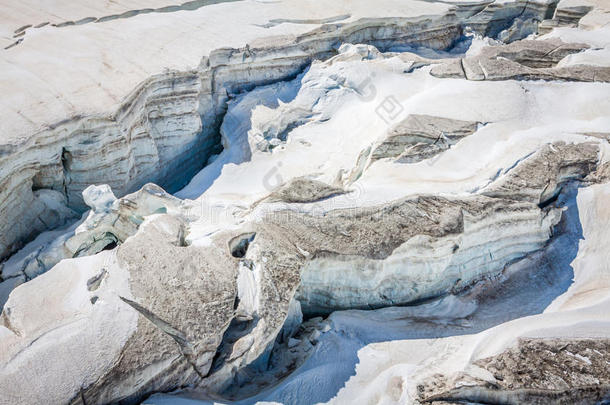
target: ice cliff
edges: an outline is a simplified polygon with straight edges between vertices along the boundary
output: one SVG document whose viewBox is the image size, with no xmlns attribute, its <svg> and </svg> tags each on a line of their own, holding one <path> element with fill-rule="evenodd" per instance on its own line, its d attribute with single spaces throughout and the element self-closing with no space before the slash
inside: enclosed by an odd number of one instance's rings
<svg viewBox="0 0 610 405">
<path fill-rule="evenodd" d="M 223 2 L 174 6 L 161 1 L 145 11 L 120 1 L 111 11 L 74 7 L 61 23 L 21 25 L 2 54 L 3 123 L 0 150 L 0 306 L 0 403 L 257 403 L 433 403 L 466 401 L 488 403 L 591 403 L 608 397 L 609 286 L 606 251 L 610 137 L 610 37 L 607 6 L 596 0 L 443 2 L 384 0 L 372 7 L 366 2 Z M 43 8 L 13 19 L 48 18 L 51 12 Z M 76 44 L 92 56 L 78 70 Z"/>
</svg>

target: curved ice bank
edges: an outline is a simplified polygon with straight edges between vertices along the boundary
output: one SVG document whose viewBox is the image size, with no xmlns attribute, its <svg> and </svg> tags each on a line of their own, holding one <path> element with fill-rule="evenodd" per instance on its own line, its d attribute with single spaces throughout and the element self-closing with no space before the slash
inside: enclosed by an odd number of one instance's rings
<svg viewBox="0 0 610 405">
<path fill-rule="evenodd" d="M 486 277 L 495 277 L 508 264 L 538 250 L 546 244 L 562 214 L 557 211 L 541 212 L 535 204 L 513 204 L 505 202 L 483 212 L 469 212 L 469 207 L 464 207 L 456 231 L 440 236 L 421 233 L 412 237 L 392 251 L 387 257 L 376 258 L 354 255 L 326 253 L 309 261 L 301 271 L 301 283 L 297 296 L 305 313 L 318 313 L 327 314 L 337 309 L 370 308 L 406 304 L 460 290 Z M 440 217 L 447 216 L 447 207 L 444 207 Z M 348 225 L 345 232 L 351 233 Z M 376 226 L 386 226 L 379 222 Z"/>
</svg>

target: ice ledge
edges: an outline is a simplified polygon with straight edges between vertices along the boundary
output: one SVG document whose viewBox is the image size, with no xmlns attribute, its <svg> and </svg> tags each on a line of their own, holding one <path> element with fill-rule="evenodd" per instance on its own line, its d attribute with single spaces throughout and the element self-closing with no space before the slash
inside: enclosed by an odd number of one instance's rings
<svg viewBox="0 0 610 405">
<path fill-rule="evenodd" d="M 264 43 L 271 37 L 289 37 L 293 39 L 322 27 L 322 23 L 338 16 L 350 14 L 350 18 L 341 21 L 341 25 L 348 25 L 365 18 L 421 19 L 446 14 L 451 6 L 445 3 L 411 2 L 407 4 L 398 0 L 381 0 L 372 11 L 367 1 L 327 1 L 305 2 L 290 0 L 264 4 L 254 1 L 216 4 L 189 11 L 143 14 L 127 19 L 118 19 L 99 24 L 76 25 L 58 29 L 50 25 L 27 32 L 18 46 L 0 52 L 0 64 L 2 101 L 0 130 L 3 141 L 24 139 L 48 125 L 52 125 L 70 117 L 98 114 L 107 114 L 139 84 L 149 77 L 168 70 L 187 71 L 196 68 L 203 57 L 220 48 L 240 48 L 257 41 Z M 283 23 L 264 28 L 271 22 L 280 20 L 301 20 L 319 23 L 305 24 Z M 44 12 L 32 12 L 31 20 L 44 20 Z M 0 26 L 11 23 L 5 16 Z"/>
</svg>

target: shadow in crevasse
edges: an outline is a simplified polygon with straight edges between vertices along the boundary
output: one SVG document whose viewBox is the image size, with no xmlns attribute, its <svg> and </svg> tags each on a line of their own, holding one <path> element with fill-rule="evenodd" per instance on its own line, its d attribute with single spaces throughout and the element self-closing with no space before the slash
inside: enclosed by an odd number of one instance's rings
<svg viewBox="0 0 610 405">
<path fill-rule="evenodd" d="M 233 90 L 241 92 L 233 95 L 228 87 L 230 96 L 225 112 L 216 122 L 218 129 L 218 140 L 222 145 L 222 149 L 219 154 L 208 160 L 201 170 L 180 190 L 174 194 L 180 198 L 196 199 L 212 186 L 221 174 L 224 166 L 230 164 L 239 164 L 250 160 L 252 155 L 247 135 L 251 128 L 252 113 L 256 107 L 261 105 L 273 109 L 279 108 L 280 102 L 285 104 L 291 102 L 298 94 L 302 86 L 302 80 L 309 70 L 310 64 L 306 62 L 295 70 L 294 74 L 273 83 L 239 88 Z M 455 40 L 448 49 L 440 50 L 411 44 L 397 45 L 387 49 L 380 47 L 383 52 L 410 52 L 429 59 L 454 58 L 463 57 L 472 44 L 473 35 L 462 35 Z M 202 117 L 203 123 L 213 121 L 206 117 Z M 284 131 L 289 131 L 295 127 L 288 126 Z M 293 126 L 298 126 L 303 123 L 295 122 Z M 333 56 L 332 52 L 326 56 Z"/>
<path fill-rule="evenodd" d="M 567 186 L 554 205 L 565 208 L 560 223 L 555 227 L 553 236 L 545 248 L 514 263 L 505 270 L 505 275 L 495 280 L 485 281 L 462 293 L 449 306 L 442 304 L 446 297 L 417 306 L 405 307 L 392 307 L 369 311 L 359 310 L 337 311 L 330 315 L 332 329 L 321 337 L 309 358 L 291 374 L 278 384 L 263 391 L 252 397 L 233 402 L 227 401 L 216 402 L 190 398 L 186 395 L 170 395 L 157 397 L 152 403 L 159 405 L 172 404 L 190 404 L 205 405 L 216 403 L 239 405 L 248 405 L 263 401 L 294 405 L 311 405 L 330 401 L 354 374 L 359 361 L 358 354 L 359 350 L 372 343 L 396 340 L 421 339 L 430 339 L 478 333 L 511 320 L 541 313 L 572 285 L 574 273 L 571 264 L 578 252 L 579 242 L 583 237 L 576 200 L 577 186 Z M 464 315 L 447 316 L 452 313 L 460 314 L 451 305 L 460 305 L 465 304 L 467 309 Z"/>
<path fill-rule="evenodd" d="M 286 104 L 290 102 L 297 96 L 302 85 L 302 80 L 309 69 L 308 65 L 299 70 L 295 75 L 275 83 L 253 87 L 242 93 L 232 95 L 227 103 L 225 113 L 219 120 L 218 129 L 223 149 L 214 159 L 210 159 L 205 167 L 194 176 L 187 185 L 175 194 L 179 198 L 196 199 L 212 186 L 216 180 L 221 174 L 224 166 L 228 164 L 238 164 L 249 161 L 252 155 L 248 139 L 248 133 L 251 128 L 252 113 L 257 106 L 263 106 L 273 109 L 279 108 L 280 103 Z"/>
<path fill-rule="evenodd" d="M 368 344 L 393 340 L 440 338 L 459 335 L 474 334 L 514 319 L 542 313 L 556 298 L 566 292 L 573 281 L 574 274 L 571 264 L 578 252 L 579 242 L 583 237 L 576 200 L 577 188 L 570 185 L 559 197 L 555 204 L 565 208 L 561 221 L 554 230 L 554 236 L 544 249 L 512 264 L 501 279 L 486 282 L 463 293 L 458 298 L 476 302 L 476 309 L 466 317 L 447 318 L 443 317 L 437 319 L 422 317 L 405 316 L 405 308 L 387 308 L 371 311 L 340 311 L 330 315 L 334 329 L 323 336 L 312 355 L 303 365 L 276 387 L 264 394 L 239 403 L 246 404 L 252 403 L 256 400 L 275 401 L 286 404 L 307 405 L 330 401 L 354 374 L 358 361 L 358 351 Z M 416 314 L 417 307 L 410 307 L 409 314 Z"/>
<path fill-rule="evenodd" d="M 407 52 L 416 54 L 424 58 L 433 59 L 458 58 L 463 57 L 470 47 L 474 38 L 472 35 L 462 35 L 453 42 L 450 47 L 444 50 L 439 50 L 423 46 L 419 46 L 408 44 L 393 46 L 384 51 L 389 52 L 395 52 L 402 53 Z"/>
</svg>

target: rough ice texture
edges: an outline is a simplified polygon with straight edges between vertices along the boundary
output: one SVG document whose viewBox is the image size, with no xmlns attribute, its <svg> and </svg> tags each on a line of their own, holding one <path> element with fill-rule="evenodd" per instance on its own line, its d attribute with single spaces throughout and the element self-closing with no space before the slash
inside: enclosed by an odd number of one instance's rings
<svg viewBox="0 0 610 405">
<path fill-rule="evenodd" d="M 0 319 L 0 401 L 31 403 L 138 403 L 153 393 L 183 389 L 187 399 L 225 398 L 242 404 L 266 401 L 285 403 L 421 403 L 439 401 L 588 402 L 607 394 L 608 291 L 608 136 L 610 100 L 604 51 L 610 48 L 603 12 L 588 14 L 572 1 L 495 1 L 490 3 L 404 2 L 386 0 L 372 10 L 363 2 L 269 3 L 246 2 L 185 6 L 141 12 L 123 2 L 109 6 L 121 16 L 95 14 L 95 21 L 77 21 L 85 5 L 70 11 L 70 24 L 18 30 L 17 44 L 3 51 L 3 86 L 19 86 L 39 46 L 62 61 L 54 39 L 65 49 L 82 40 L 94 54 L 107 51 L 111 70 L 97 69 L 96 61 L 76 67 L 105 81 L 97 87 L 62 63 L 64 76 L 48 79 L 60 88 L 62 104 L 51 104 L 41 82 L 21 86 L 36 94 L 19 97 L 8 87 L 4 125 L 9 126 L 2 153 L 2 256 L 13 252 L 16 242 L 36 238 L 1 264 L 0 302 L 7 300 Z M 557 28 L 544 37 L 520 41 L 544 20 Z M 511 44 L 473 36 L 459 39 L 466 26 Z M 145 403 L 188 403 L 179 396 L 154 396 Z M 304 315 L 330 314 L 329 319 L 312 318 L 301 324 Z M 52 63 L 31 68 L 42 77 Z M 70 223 L 86 206 L 91 208 L 78 223 Z M 580 17 L 593 32 L 576 29 Z M 148 60 L 139 70 L 130 69 L 135 60 Z M 69 227 L 39 234 L 63 223 Z"/>
<path fill-rule="evenodd" d="M 483 31 L 512 19 L 527 10 L 528 14 L 543 15 L 549 5 L 518 1 L 500 10 L 475 15 L 472 21 L 464 18 L 480 10 L 474 5 L 461 5 L 454 9 L 443 3 L 412 3 L 407 9 L 397 0 L 386 0 L 370 11 L 366 2 L 337 2 L 319 3 L 313 8 L 295 6 L 291 12 L 326 14 L 328 18 L 343 14 L 346 18 L 331 24 L 322 24 L 326 18 L 304 19 L 302 24 L 281 24 L 265 28 L 265 23 L 285 14 L 292 6 L 287 3 L 258 6 L 251 2 L 238 9 L 230 3 L 167 14 L 152 13 L 130 19 L 120 18 L 99 23 L 60 27 L 49 26 L 26 32 L 22 43 L 4 51 L 0 66 L 3 73 L 3 106 L 0 170 L 3 179 L 0 190 L 0 257 L 5 257 L 42 230 L 64 225 L 65 215 L 49 223 L 44 222 L 50 207 L 33 192 L 38 189 L 51 189 L 64 195 L 66 207 L 80 211 L 85 208 L 80 194 L 89 184 L 108 183 L 119 197 L 149 182 L 154 182 L 171 192 L 179 190 L 219 149 L 220 143 L 216 133 L 220 115 L 224 112 L 228 95 L 295 75 L 313 60 L 332 55 L 340 43 L 370 43 L 383 49 L 406 44 L 441 49 L 449 48 L 460 36 L 464 23 L 472 23 Z M 62 61 L 74 57 L 70 50 L 88 48 L 89 64 L 67 65 Z M 167 46 L 166 30 L 189 40 L 179 46 Z M 55 58 L 47 63 L 33 63 L 42 47 Z M 223 15 L 239 16 L 227 28 Z M 214 24 L 197 25 L 202 15 Z M 209 35 L 209 30 L 224 33 L 221 37 Z M 22 97 L 22 88 L 28 88 L 29 97 Z M 240 26 L 238 34 L 230 31 Z M 106 49 L 115 50 L 109 57 Z"/>
<path fill-rule="evenodd" d="M 375 147 L 371 154 L 371 159 L 378 159 L 392 157 L 399 157 L 398 162 L 411 163 L 418 162 L 434 156 L 450 147 L 464 137 L 473 134 L 478 128 L 478 123 L 423 115 L 411 115 L 403 121 L 395 125 L 388 133 L 388 137 Z"/>
<path fill-rule="evenodd" d="M 518 345 L 495 356 L 479 360 L 475 364 L 492 374 L 496 382 L 491 384 L 487 381 L 458 381 L 461 379 L 466 380 L 467 376 L 462 376 L 450 382 L 448 392 L 441 393 L 443 382 L 436 380 L 417 388 L 424 403 L 461 401 L 476 402 L 498 402 L 544 404 L 550 402 L 562 404 L 584 404 L 601 402 L 605 399 L 610 389 L 610 376 L 605 359 L 609 356 L 610 343 L 608 339 L 522 339 L 518 339 Z M 435 387 L 430 389 L 435 394 L 428 396 L 426 386 Z M 462 383 L 467 386 L 457 387 Z"/>
<path fill-rule="evenodd" d="M 585 44 L 566 44 L 558 39 L 550 39 L 534 41 L 522 40 L 509 45 L 490 47 L 486 48 L 478 55 L 450 61 L 433 68 L 431 74 L 440 77 L 465 78 L 469 80 L 502 80 L 517 79 L 540 80 L 558 80 L 591 82 L 600 81 L 606 82 L 610 81 L 610 68 L 605 66 L 587 65 L 557 66 L 558 62 L 566 56 L 590 48 Z"/>
</svg>

